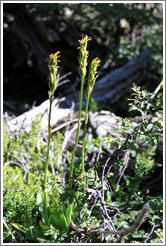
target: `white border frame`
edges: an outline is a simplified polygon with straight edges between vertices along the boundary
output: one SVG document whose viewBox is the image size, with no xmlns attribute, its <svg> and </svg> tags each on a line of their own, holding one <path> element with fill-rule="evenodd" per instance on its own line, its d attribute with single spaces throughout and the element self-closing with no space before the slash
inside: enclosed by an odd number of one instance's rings
<svg viewBox="0 0 166 246">
<path fill-rule="evenodd" d="M 164 138 L 163 145 L 164 149 L 163 150 L 163 199 L 163 218 L 166 218 L 165 217 L 165 165 L 164 165 L 166 160 L 165 157 L 165 132 L 166 134 L 165 126 L 166 122 L 165 117 L 166 117 L 165 110 L 165 27 L 166 29 L 165 22 L 165 1 L 132 1 L 99 1 L 86 1 L 82 0 L 76 1 L 67 1 L 63 0 L 65 1 L 1 1 L 1 147 L 2 145 L 1 152 L 1 162 L 3 165 L 3 111 L 3 4 L 6 3 L 41 3 L 45 2 L 50 3 L 99 3 L 162 3 L 163 5 L 163 91 L 164 96 L 163 100 L 164 106 L 163 111 L 164 118 L 163 122 L 164 127 L 163 138 Z M 3 230 L 3 221 L 1 217 L 1 245 L 54 245 L 68 245 L 68 243 L 32 243 L 24 244 L 26 243 L 3 243 L 3 238 L 2 234 Z M 72 243 L 69 245 L 129 245 L 128 243 L 108 243 L 102 244 L 104 243 L 87 243 L 89 244 L 83 243 Z M 157 243 L 146 243 L 142 245 L 166 245 L 165 244 L 165 234 L 163 234 L 163 243 L 155 244 Z M 1 216 L 3 213 L 2 211 L 3 207 L 3 195 L 1 190 Z M 1 167 L 1 187 L 3 187 L 3 172 Z M 164 233 L 166 229 L 165 226 L 165 219 L 164 219 L 163 223 L 164 223 L 163 231 Z M 130 245 L 141 245 L 141 244 L 130 243 Z"/>
</svg>

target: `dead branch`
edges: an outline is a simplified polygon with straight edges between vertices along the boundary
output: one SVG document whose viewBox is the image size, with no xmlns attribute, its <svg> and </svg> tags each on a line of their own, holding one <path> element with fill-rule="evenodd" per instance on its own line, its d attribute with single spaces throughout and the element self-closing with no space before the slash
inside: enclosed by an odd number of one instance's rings
<svg viewBox="0 0 166 246">
<path fill-rule="evenodd" d="M 146 203 L 142 208 L 139 215 L 133 224 L 129 227 L 120 231 L 118 231 L 106 228 L 94 229 L 83 229 L 76 226 L 72 220 L 70 224 L 72 229 L 80 233 L 89 234 L 93 234 L 95 233 L 101 235 L 105 234 L 108 235 L 110 234 L 115 235 L 119 235 L 120 237 L 119 242 L 122 243 L 125 235 L 126 235 L 133 232 L 133 231 L 138 230 L 142 223 L 144 219 L 146 214 L 150 208 L 150 207 L 149 203 Z"/>
</svg>

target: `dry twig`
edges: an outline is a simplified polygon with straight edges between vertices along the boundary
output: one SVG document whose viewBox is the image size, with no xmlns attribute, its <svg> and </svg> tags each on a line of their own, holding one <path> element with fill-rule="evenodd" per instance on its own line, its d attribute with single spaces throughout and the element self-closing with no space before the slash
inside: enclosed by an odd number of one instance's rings
<svg viewBox="0 0 166 246">
<path fill-rule="evenodd" d="M 72 220 L 70 224 L 71 226 L 71 228 L 79 233 L 90 234 L 95 234 L 93 233 L 100 235 L 106 234 L 107 235 L 111 234 L 114 235 L 118 235 L 120 236 L 119 241 L 119 243 L 122 243 L 125 235 L 131 233 L 136 230 L 138 230 L 142 223 L 144 219 L 146 214 L 150 208 L 150 206 L 147 202 L 142 208 L 139 215 L 134 223 L 129 227 L 120 231 L 116 231 L 114 228 L 114 230 L 105 228 L 95 229 L 83 229 L 76 226 Z"/>
</svg>

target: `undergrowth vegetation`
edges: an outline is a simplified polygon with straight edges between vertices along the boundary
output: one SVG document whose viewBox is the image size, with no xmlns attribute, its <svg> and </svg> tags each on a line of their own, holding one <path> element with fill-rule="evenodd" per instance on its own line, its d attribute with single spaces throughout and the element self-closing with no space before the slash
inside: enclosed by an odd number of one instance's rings
<svg viewBox="0 0 166 246">
<path fill-rule="evenodd" d="M 81 81 L 80 103 L 77 136 L 73 153 L 67 152 L 65 159 L 61 154 L 63 139 L 62 133 L 51 135 L 51 128 L 50 124 L 52 99 L 56 86 L 57 65 L 59 52 L 50 55 L 49 62 L 50 77 L 49 84 L 49 96 L 50 104 L 48 124 L 48 142 L 44 141 L 40 125 L 40 116 L 34 121 L 30 133 L 23 133 L 13 136 L 8 133 L 8 128 L 4 121 L 3 148 L 3 177 L 3 207 L 4 243 L 107 243 L 123 242 L 128 243 L 163 243 L 163 224 L 162 169 L 162 153 L 158 149 L 162 142 L 163 129 L 162 120 L 162 83 L 152 94 L 133 84 L 133 93 L 129 100 L 129 107 L 132 117 L 118 122 L 119 126 L 117 130 L 119 137 L 109 136 L 95 138 L 87 134 L 86 124 L 88 120 L 87 116 L 90 97 L 96 78 L 97 67 L 99 63 L 99 58 L 94 59 L 89 70 L 88 85 L 86 95 L 87 103 L 84 128 L 84 134 L 82 142 L 82 155 L 79 160 L 75 162 L 75 152 L 79 141 L 80 119 L 82 108 L 81 95 L 86 74 L 87 58 L 88 58 L 87 43 L 90 39 L 86 36 L 80 42 L 79 70 Z M 101 148 L 102 144 L 113 151 L 112 155 L 106 157 Z M 97 159 L 89 166 L 89 157 L 93 152 L 97 152 Z M 134 230 L 130 226 L 136 222 L 142 210 L 146 210 Z M 90 104 L 94 103 L 94 108 L 97 108 L 92 99 Z"/>
</svg>

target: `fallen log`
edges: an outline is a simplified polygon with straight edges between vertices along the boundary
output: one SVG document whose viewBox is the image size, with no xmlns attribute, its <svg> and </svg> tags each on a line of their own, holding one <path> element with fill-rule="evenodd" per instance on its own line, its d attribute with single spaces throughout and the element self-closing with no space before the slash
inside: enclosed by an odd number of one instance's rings
<svg viewBox="0 0 166 246">
<path fill-rule="evenodd" d="M 8 120 L 8 116 L 7 115 L 3 116 L 7 119 L 4 121 L 6 121 L 8 129 L 11 134 L 18 134 L 22 132 L 26 132 L 29 133 L 32 127 L 32 124 L 37 117 L 37 116 L 41 117 L 41 127 L 42 131 L 47 131 L 48 125 L 48 116 L 49 100 L 47 100 L 37 107 L 34 107 L 28 111 L 19 116 L 12 119 L 13 120 Z M 51 123 L 52 129 L 56 124 L 57 122 L 62 120 L 66 117 L 71 113 L 71 109 L 69 108 L 65 109 L 60 109 L 59 107 L 59 103 L 64 100 L 66 99 L 64 98 L 60 98 L 62 99 L 55 99 L 52 104 L 52 108 L 51 115 L 52 115 L 51 119 Z"/>
<path fill-rule="evenodd" d="M 138 85 L 148 77 L 148 74 L 153 61 L 150 50 L 145 50 L 125 65 L 120 68 L 110 72 L 104 77 L 95 83 L 91 97 L 92 96 L 93 97 L 95 101 L 99 103 L 99 105 L 100 109 L 103 105 L 110 105 L 117 102 L 120 98 L 126 94 L 126 93 L 131 91 L 132 84 L 134 83 Z M 78 99 L 78 95 L 74 94 L 68 97 L 68 98 L 75 101 L 76 107 L 78 107 L 79 100 Z M 84 96 L 83 105 L 84 107 L 86 103 L 86 102 Z"/>
</svg>

